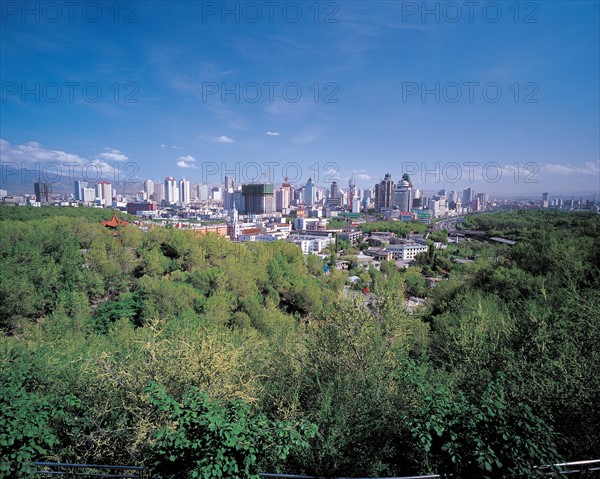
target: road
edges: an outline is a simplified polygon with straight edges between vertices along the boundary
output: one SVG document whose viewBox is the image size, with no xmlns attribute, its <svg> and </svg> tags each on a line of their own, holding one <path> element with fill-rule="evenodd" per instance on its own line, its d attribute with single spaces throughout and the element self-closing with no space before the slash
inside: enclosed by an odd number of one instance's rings
<svg viewBox="0 0 600 479">
<path fill-rule="evenodd" d="M 460 216 L 455 216 L 457 217 L 447 218 L 435 223 L 434 228 L 435 231 L 444 230 L 448 231 L 449 233 L 456 232 L 457 228 L 456 227 L 457 221 L 464 217 Z"/>
</svg>

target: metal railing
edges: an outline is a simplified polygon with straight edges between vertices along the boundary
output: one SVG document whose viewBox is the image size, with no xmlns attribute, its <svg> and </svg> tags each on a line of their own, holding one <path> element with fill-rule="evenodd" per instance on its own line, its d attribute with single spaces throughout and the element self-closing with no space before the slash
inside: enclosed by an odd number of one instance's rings
<svg viewBox="0 0 600 479">
<path fill-rule="evenodd" d="M 584 461 L 567 462 L 559 464 L 541 466 L 540 469 L 542 472 L 547 471 L 546 475 L 551 478 L 555 477 L 571 479 L 600 479 L 600 460 L 586 460 Z"/>
<path fill-rule="evenodd" d="M 31 465 L 35 466 L 34 475 L 42 478 L 57 477 L 65 477 L 70 479 L 81 478 L 145 479 L 151 479 L 152 475 L 150 470 L 142 466 L 126 466 L 58 463 L 50 462 L 33 462 Z M 600 460 L 566 462 L 559 464 L 541 466 L 538 468 L 550 478 L 581 479 L 600 479 Z M 316 476 L 271 473 L 259 473 L 263 479 L 333 479 Z M 428 475 L 392 477 L 382 478 L 349 478 L 339 477 L 334 479 L 442 479 L 449 476 L 436 474 Z"/>
<path fill-rule="evenodd" d="M 42 477 L 50 477 L 83 478 L 103 478 L 126 479 L 147 479 L 151 477 L 150 471 L 146 468 L 142 466 L 122 466 L 108 465 L 86 464 L 76 464 L 45 462 L 32 462 L 36 469 L 32 472 L 37 476 Z"/>
<path fill-rule="evenodd" d="M 429 475 L 411 476 L 392 477 L 378 478 L 346 478 L 344 477 L 328 478 L 316 476 L 307 476 L 301 475 L 283 474 L 261 473 L 259 475 L 264 478 L 283 479 L 441 479 L 447 476 L 436 474 Z"/>
</svg>

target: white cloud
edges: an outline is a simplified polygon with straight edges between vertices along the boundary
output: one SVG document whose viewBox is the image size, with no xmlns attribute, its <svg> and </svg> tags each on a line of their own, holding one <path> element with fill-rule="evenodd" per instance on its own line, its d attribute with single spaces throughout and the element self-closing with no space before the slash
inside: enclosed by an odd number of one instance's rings
<svg viewBox="0 0 600 479">
<path fill-rule="evenodd" d="M 221 143 L 233 143 L 234 141 L 234 140 L 224 135 L 223 135 L 216 138 L 215 141 Z"/>
<path fill-rule="evenodd" d="M 182 150 L 183 148 L 184 147 L 177 146 L 173 145 L 175 146 L 171 146 L 171 150 L 172 149 Z"/>
<path fill-rule="evenodd" d="M 360 173 L 358 174 L 354 174 L 354 178 L 357 180 L 372 180 L 375 178 L 367 174 Z"/>
<path fill-rule="evenodd" d="M 600 162 L 586 162 L 583 166 L 579 166 L 568 164 L 548 164 L 540 165 L 540 170 L 550 173 L 554 173 L 562 175 L 581 174 L 594 174 L 598 175 L 600 172 Z"/>
<path fill-rule="evenodd" d="M 0 139 L 0 161 L 7 163 L 15 163 L 15 168 L 26 168 L 32 171 L 42 171 L 46 168 L 60 176 L 67 176 L 92 181 L 96 180 L 95 174 L 112 176 L 114 168 L 103 159 L 116 160 L 122 153 L 117 150 L 110 150 L 104 153 L 100 153 L 96 158 L 90 159 L 60 150 L 49 150 L 39 143 L 33 141 L 18 145 L 12 145 L 4 139 Z M 108 153 L 110 158 L 105 157 Z M 90 179 L 90 175 L 95 177 Z"/>
<path fill-rule="evenodd" d="M 165 144 L 161 144 L 160 147 L 162 148 L 166 148 L 166 145 Z"/>
<path fill-rule="evenodd" d="M 108 150 L 98 155 L 100 159 L 111 161 L 124 161 L 128 160 L 128 157 L 123 153 L 119 150 L 115 149 L 105 148 L 103 149 Z"/>
<path fill-rule="evenodd" d="M 193 156 L 189 155 L 185 155 L 178 158 L 177 162 L 177 166 L 181 168 L 190 168 L 195 169 L 198 167 L 194 164 L 196 160 Z"/>
<path fill-rule="evenodd" d="M 265 134 L 268 136 L 280 136 L 281 134 L 280 132 L 268 131 Z"/>
</svg>

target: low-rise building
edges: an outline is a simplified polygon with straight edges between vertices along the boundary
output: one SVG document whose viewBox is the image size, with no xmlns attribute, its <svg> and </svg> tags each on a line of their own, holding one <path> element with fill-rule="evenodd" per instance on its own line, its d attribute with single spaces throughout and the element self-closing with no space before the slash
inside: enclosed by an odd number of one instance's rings
<svg viewBox="0 0 600 479">
<path fill-rule="evenodd" d="M 303 254 L 310 254 L 308 253 L 318 254 L 320 253 L 335 240 L 329 236 L 322 236 L 294 235 L 290 235 L 287 239 L 287 241 L 297 244 L 302 250 Z"/>
<path fill-rule="evenodd" d="M 399 259 L 406 262 L 414 261 L 417 255 L 428 251 L 428 246 L 423 244 L 418 243 L 413 241 L 408 241 L 403 243 L 397 244 L 391 244 L 387 246 L 386 251 L 391 252 L 394 259 Z"/>
</svg>

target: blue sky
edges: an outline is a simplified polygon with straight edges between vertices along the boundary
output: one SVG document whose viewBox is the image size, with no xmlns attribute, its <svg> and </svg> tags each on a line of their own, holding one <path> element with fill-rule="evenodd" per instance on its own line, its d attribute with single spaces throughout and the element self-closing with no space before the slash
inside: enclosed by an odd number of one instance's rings
<svg viewBox="0 0 600 479">
<path fill-rule="evenodd" d="M 70 8 L 62 2 L 2 2 L 0 70 L 2 85 L 0 120 L 1 158 L 6 171 L 35 165 L 76 163 L 75 172 L 100 170 L 104 180 L 119 173 L 158 180 L 170 175 L 217 184 L 228 171 L 242 180 L 282 181 L 285 172 L 298 184 L 315 175 L 320 186 L 335 178 L 345 185 L 352 174 L 360 187 L 371 186 L 388 171 L 396 178 L 409 171 L 416 186 L 431 191 L 468 187 L 497 194 L 560 193 L 600 190 L 599 2 L 447 2 L 194 2 L 119 2 L 82 2 Z"/>
</svg>

